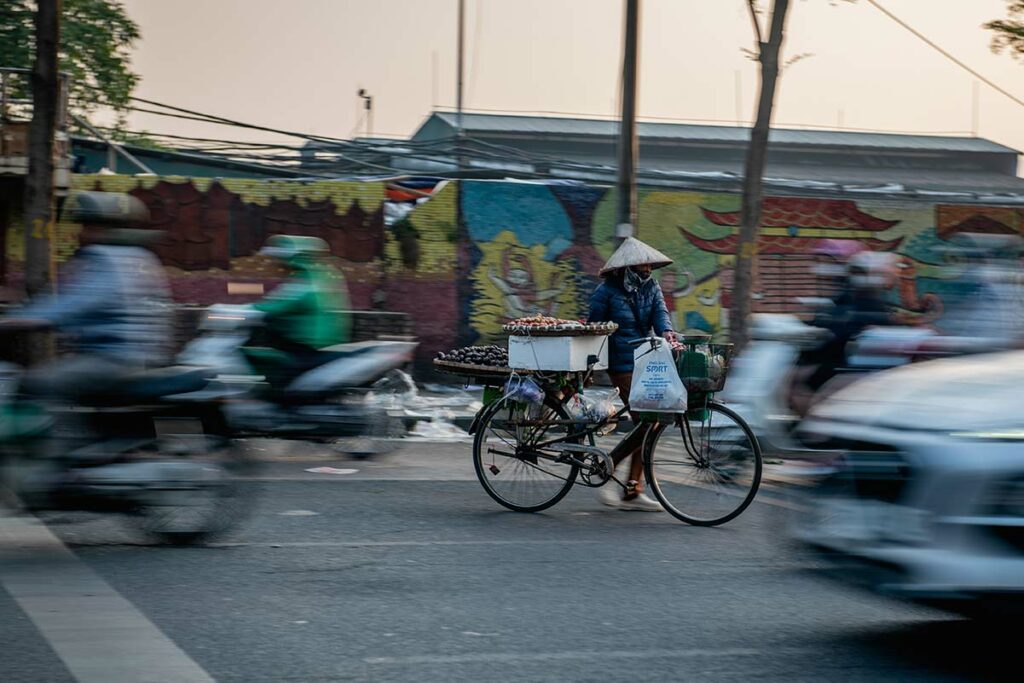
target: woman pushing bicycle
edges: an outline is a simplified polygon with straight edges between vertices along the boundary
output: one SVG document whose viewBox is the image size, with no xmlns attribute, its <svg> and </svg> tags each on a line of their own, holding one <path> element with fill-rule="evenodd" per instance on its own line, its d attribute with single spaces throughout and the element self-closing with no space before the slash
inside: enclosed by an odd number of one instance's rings
<svg viewBox="0 0 1024 683">
<path fill-rule="evenodd" d="M 673 342 L 675 337 L 663 292 L 657 282 L 651 276 L 653 270 L 671 264 L 672 260 L 662 253 L 639 240 L 628 236 L 611 256 L 599 273 L 604 280 L 595 290 L 590 300 L 589 322 L 613 322 L 618 324 L 618 330 L 609 337 L 609 360 L 608 375 L 627 408 L 634 365 L 634 346 L 628 341 L 647 336 L 652 332 Z M 636 448 L 626 454 L 630 459 L 628 478 L 624 488 L 610 484 L 599 489 L 599 497 L 602 503 L 619 509 L 658 512 L 663 510 L 662 506 L 644 493 L 643 466 L 640 443 Z"/>
</svg>

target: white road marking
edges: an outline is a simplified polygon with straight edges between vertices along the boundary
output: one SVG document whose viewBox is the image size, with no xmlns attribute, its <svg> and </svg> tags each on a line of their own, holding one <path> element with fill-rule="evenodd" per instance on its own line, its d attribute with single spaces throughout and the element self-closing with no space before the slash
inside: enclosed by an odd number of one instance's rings
<svg viewBox="0 0 1024 683">
<path fill-rule="evenodd" d="M 450 655 L 426 655 L 398 657 L 376 657 L 364 658 L 364 662 L 371 665 L 416 665 L 482 663 L 519 663 L 580 660 L 600 661 L 604 659 L 647 659 L 651 658 L 674 659 L 689 659 L 705 657 L 725 658 L 736 657 L 754 657 L 780 653 L 778 649 L 769 650 L 745 648 L 730 648 L 728 649 L 697 649 L 679 650 L 659 649 L 612 651 L 608 650 L 592 651 L 575 650 L 571 651 L 528 653 L 501 653 L 487 652 Z M 792 648 L 784 650 L 788 653 L 799 654 L 803 650 Z"/>
<path fill-rule="evenodd" d="M 206 683 L 214 680 L 127 600 L 76 557 L 41 523 L 29 517 L 0 517 L 0 582 L 38 629 L 77 680 L 83 683 Z"/>
<path fill-rule="evenodd" d="M 225 548 L 242 547 L 304 548 L 309 547 L 350 547 L 354 548 L 363 547 L 445 546 L 540 545 L 592 544 L 605 543 L 607 541 L 589 540 L 582 540 L 524 539 L 522 540 L 492 540 L 470 541 L 356 541 L 348 542 L 326 541 L 265 543 L 233 542 L 209 543 L 206 547 L 220 547 Z"/>
<path fill-rule="evenodd" d="M 389 475 L 368 473 L 364 475 L 343 477 L 332 477 L 318 476 L 311 474 L 297 474 L 263 475 L 246 477 L 246 481 L 267 482 L 324 482 L 336 485 L 351 482 L 436 482 L 440 481 L 449 482 L 476 482 L 477 478 L 472 473 L 464 474 L 453 474 L 441 473 L 429 475 Z"/>
<path fill-rule="evenodd" d="M 358 473 L 359 469 L 347 468 L 340 468 L 328 467 L 317 467 L 304 469 L 306 472 L 318 474 L 346 475 Z"/>
</svg>

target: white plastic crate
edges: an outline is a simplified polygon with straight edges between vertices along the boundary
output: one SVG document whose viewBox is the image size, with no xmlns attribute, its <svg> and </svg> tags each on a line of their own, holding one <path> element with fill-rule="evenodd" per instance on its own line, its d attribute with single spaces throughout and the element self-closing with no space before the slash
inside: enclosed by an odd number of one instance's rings
<svg viewBox="0 0 1024 683">
<path fill-rule="evenodd" d="M 529 336 L 509 335 L 508 350 L 509 366 L 518 369 L 557 371 L 586 371 L 588 356 L 595 355 L 599 358 L 594 369 L 606 369 L 608 361 L 608 335 L 556 336 Z"/>
</svg>

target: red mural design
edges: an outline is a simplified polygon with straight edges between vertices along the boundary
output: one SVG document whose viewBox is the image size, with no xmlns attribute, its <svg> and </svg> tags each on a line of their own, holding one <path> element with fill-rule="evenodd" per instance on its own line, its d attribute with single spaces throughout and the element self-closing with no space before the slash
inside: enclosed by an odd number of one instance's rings
<svg viewBox="0 0 1024 683">
<path fill-rule="evenodd" d="M 900 221 L 887 221 L 867 214 L 859 210 L 854 201 L 845 200 L 769 197 L 763 201 L 761 225 L 765 227 L 823 228 L 828 229 L 882 231 L 895 225 Z M 714 224 L 728 226 L 740 226 L 740 212 L 717 212 L 702 208 L 705 217 Z"/>
<path fill-rule="evenodd" d="M 1020 210 L 1014 208 L 965 205 L 937 205 L 936 210 L 936 233 L 942 239 L 947 240 L 959 233 L 974 233 L 1016 235 L 1021 234 L 1022 217 Z"/>
<path fill-rule="evenodd" d="M 812 238 L 800 236 L 782 236 L 760 235 L 758 241 L 758 253 L 765 255 L 778 255 L 807 253 L 818 238 Z M 718 254 L 735 254 L 739 243 L 739 237 L 737 233 L 719 239 L 702 239 L 684 228 L 680 227 L 680 231 L 688 241 L 703 250 Z M 871 250 L 880 251 L 887 251 L 895 249 L 902 243 L 903 237 L 892 240 L 881 240 L 870 238 L 857 240 Z"/>
<path fill-rule="evenodd" d="M 206 192 L 200 192 L 191 182 L 175 183 L 160 181 L 151 189 L 137 188 L 130 191 L 150 208 L 153 227 L 164 231 L 167 235 L 166 243 L 156 250 L 164 263 L 186 270 L 228 269 L 232 258 L 252 255 L 261 247 L 268 235 L 283 233 L 322 237 L 329 244 L 333 255 L 354 263 L 367 263 L 382 255 L 384 240 L 383 208 L 379 207 L 370 213 L 355 201 L 342 212 L 331 200 L 300 203 L 292 199 L 271 201 L 267 206 L 247 203 L 215 181 Z"/>
<path fill-rule="evenodd" d="M 848 234 L 854 232 L 879 233 L 898 224 L 899 220 L 886 220 L 863 212 L 853 201 L 778 197 L 769 197 L 764 200 L 761 224 L 764 228 L 784 229 L 790 234 L 782 235 L 760 234 L 757 243 L 757 257 L 754 263 L 755 279 L 753 309 L 757 312 L 793 313 L 801 310 L 796 298 L 820 295 L 818 279 L 813 270 L 816 260 L 812 251 L 821 236 L 801 234 L 804 229 L 836 231 L 838 238 L 855 239 L 869 249 L 877 251 L 893 251 L 901 245 L 903 237 L 887 240 L 875 237 L 855 238 Z M 740 238 L 735 232 L 720 238 L 705 239 L 680 226 L 679 231 L 686 240 L 701 250 L 720 255 L 732 255 L 737 253 Z M 713 224 L 724 227 L 738 227 L 741 213 L 714 211 L 701 207 L 704 217 Z M 722 307 L 730 308 L 734 269 L 730 265 L 719 272 L 722 291 Z"/>
</svg>

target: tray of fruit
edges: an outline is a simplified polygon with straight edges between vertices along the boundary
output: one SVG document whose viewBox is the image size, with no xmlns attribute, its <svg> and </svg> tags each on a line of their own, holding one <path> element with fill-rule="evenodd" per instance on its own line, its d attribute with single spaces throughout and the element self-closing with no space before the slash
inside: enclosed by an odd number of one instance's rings
<svg viewBox="0 0 1024 683">
<path fill-rule="evenodd" d="M 507 348 L 495 345 L 490 346 L 471 346 L 440 353 L 435 358 L 433 362 L 438 370 L 452 374 L 487 379 L 506 377 L 514 371 L 508 365 Z M 529 371 L 517 370 L 517 374 L 528 374 Z"/>
<path fill-rule="evenodd" d="M 516 319 L 504 324 L 502 328 L 504 332 L 514 335 L 525 336 L 571 336 L 594 335 L 610 335 L 618 329 L 618 325 L 612 322 L 592 323 L 580 320 L 568 320 L 545 316 L 538 315 Z"/>
</svg>

